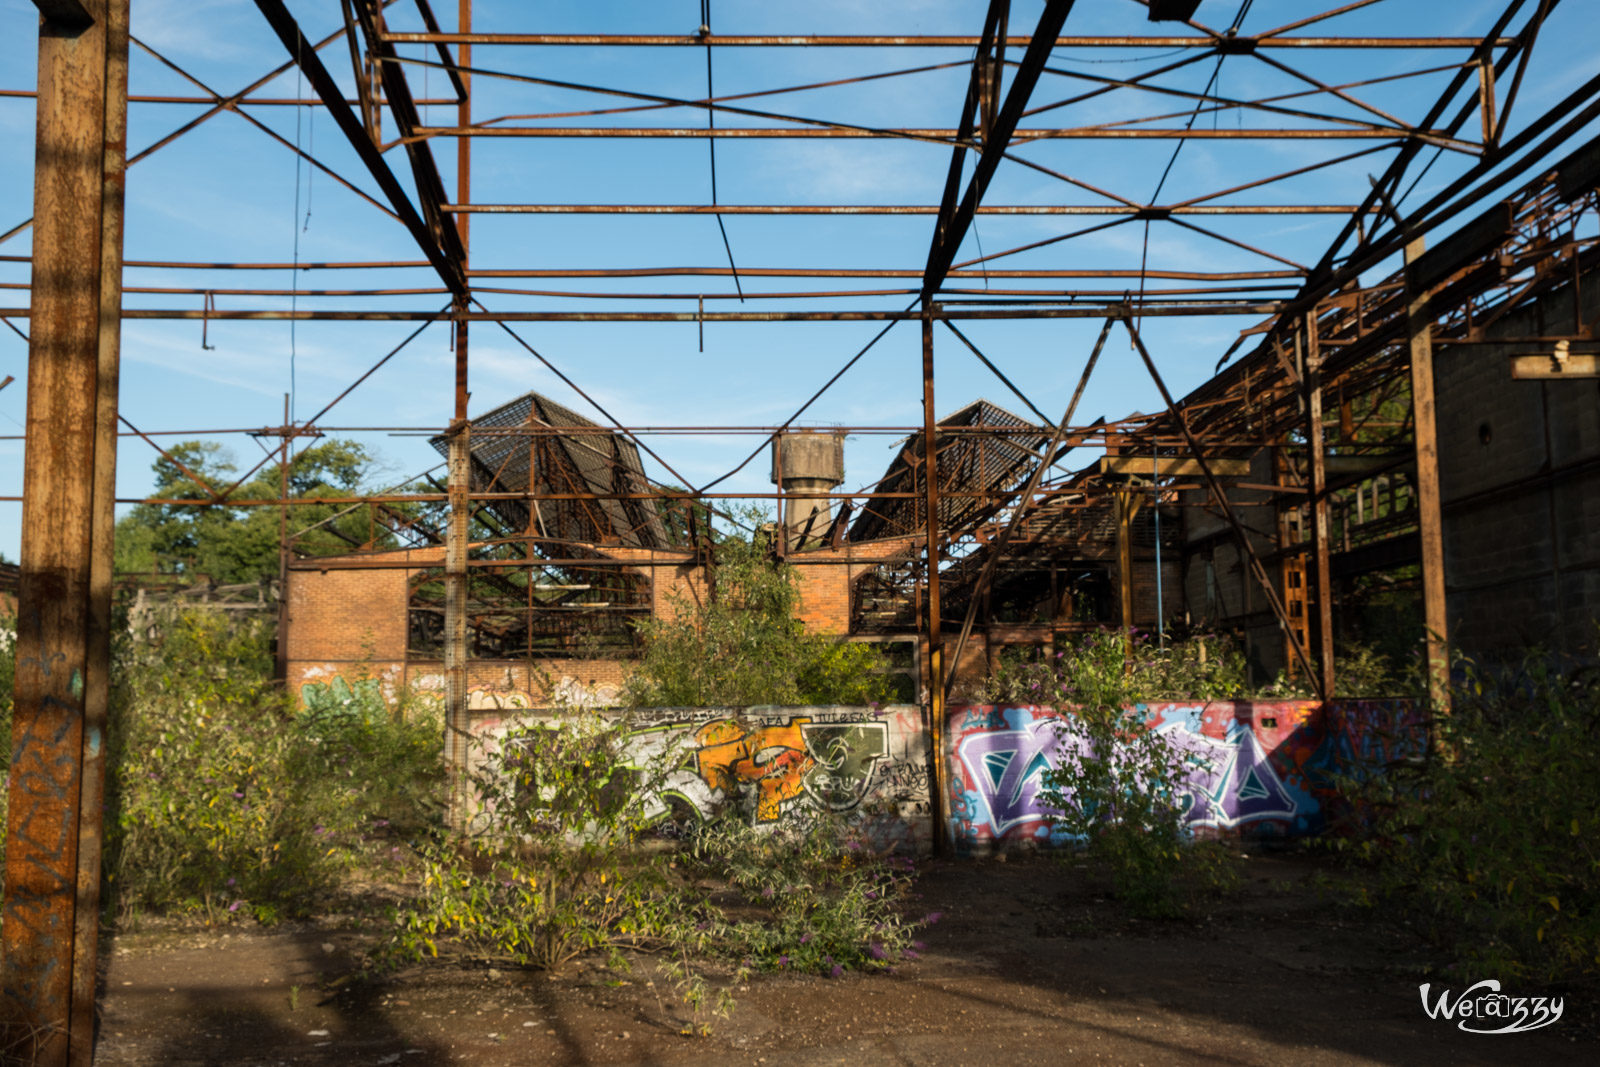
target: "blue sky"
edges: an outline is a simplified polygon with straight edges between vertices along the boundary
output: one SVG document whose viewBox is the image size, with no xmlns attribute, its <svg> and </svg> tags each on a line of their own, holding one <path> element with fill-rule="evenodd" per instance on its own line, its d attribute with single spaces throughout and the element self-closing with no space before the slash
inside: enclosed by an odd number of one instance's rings
<svg viewBox="0 0 1600 1067">
<path fill-rule="evenodd" d="M 130 259 L 284 261 L 419 259 L 406 231 L 233 114 L 211 120 L 129 170 L 126 256 Z M 519 324 L 515 330 L 628 425 L 772 425 L 785 419 L 880 327 L 860 323 L 708 325 L 701 354 L 694 324 Z M 297 417 L 313 414 L 415 327 L 400 323 L 300 323 L 215 322 L 203 351 L 199 322 L 131 321 L 123 329 L 122 412 L 144 431 L 176 431 L 276 425 L 292 375 Z M 480 139 L 474 148 L 473 195 L 477 202 L 708 203 L 710 182 L 705 140 Z M 725 139 L 716 148 L 721 203 L 937 203 L 950 153 L 946 146 L 901 141 Z M 710 217 L 477 216 L 471 228 L 474 267 L 721 266 L 727 259 Z M 423 434 L 450 418 L 453 362 L 447 329 L 434 325 L 323 420 L 323 425 L 403 428 L 358 433 L 396 482 L 437 461 Z M 739 266 L 922 267 L 934 220 L 921 217 L 727 217 L 728 237 Z M 249 0 L 133 0 L 133 34 L 220 92 L 233 93 L 286 57 Z M 827 0 L 795 5 L 720 0 L 712 5 L 716 33 L 977 33 L 986 5 L 935 0 L 869 4 Z M 706 61 L 702 49 L 479 48 L 475 66 L 668 95 L 703 97 Z M 965 71 L 945 69 L 748 102 L 750 106 L 865 124 L 953 127 L 965 89 Z M 1090 320 L 963 324 L 962 329 L 1052 417 L 1065 406 L 1099 324 Z M 910 425 L 921 422 L 918 327 L 901 324 L 803 417 L 802 424 Z M 717 49 L 714 58 L 718 95 L 961 60 L 962 50 Z M 475 29 L 685 34 L 699 25 L 699 5 L 687 2 L 475 2 Z M 1371 141 L 1188 142 L 1159 199 L 1167 204 L 1370 145 Z M 1019 154 L 1084 181 L 1147 201 L 1175 141 L 1073 140 L 1027 144 Z M 1597 31 L 1591 5 L 1569 0 L 1550 17 L 1509 126 L 1514 131 L 1592 74 Z M 1481 35 L 1503 5 L 1497 0 L 1437 4 L 1385 0 L 1302 33 Z M 474 415 L 532 388 L 594 413 L 494 325 L 474 326 L 471 366 Z M 1145 335 L 1175 393 L 1200 384 L 1249 318 L 1148 320 Z M 1395 152 L 1390 149 L 1229 199 L 1237 203 L 1356 203 Z M 1132 268 L 1141 262 L 1143 227 L 1133 223 L 995 262 L 994 266 Z M 0 130 L 14 147 L 0 159 L 0 233 L 31 214 L 32 100 L 0 97 Z M 1126 341 L 1116 334 L 1076 421 L 1153 409 L 1160 401 Z M 1329 216 L 1196 220 L 1305 264 L 1315 262 L 1341 222 Z M 20 495 L 27 349 L 12 331 L 1 330 L 0 374 L 18 378 L 0 397 L 0 496 Z M 1150 227 L 1150 266 L 1214 270 L 1270 268 L 1263 258 L 1164 222 Z M 256 107 L 250 113 L 369 190 L 375 189 L 330 121 L 306 108 Z M 938 411 L 943 415 L 982 395 L 1013 410 L 1023 406 L 950 335 L 937 332 Z M 614 98 L 479 77 L 475 118 L 624 105 Z M 688 433 L 647 438 L 684 477 L 700 485 L 728 470 L 758 438 Z M 1415 52 L 1272 52 L 1315 78 L 1344 83 L 1419 66 Z M 0 0 L 0 88 L 33 88 L 36 10 L 28 0 Z M 1014 247 L 1101 220 L 982 216 L 957 258 Z M 986 194 L 986 204 L 1106 203 L 1101 197 L 1007 162 Z M 735 308 L 728 278 L 511 282 L 536 288 L 708 294 L 707 308 Z M 1052 67 L 1124 78 L 1178 58 L 1164 50 L 1062 49 Z M 1301 91 L 1308 85 L 1252 56 L 1224 61 L 1213 93 L 1240 97 Z M 288 286 L 289 272 L 129 270 L 128 286 Z M 1359 90 L 1363 101 L 1415 120 L 1451 76 L 1445 71 Z M 1158 33 L 1134 2 L 1079 3 L 1066 34 Z M 1123 92 L 1029 119 L 1024 126 L 1107 122 L 1151 112 L 1152 98 Z M 490 309 L 694 308 L 694 301 L 560 299 L 481 293 Z M 434 287 L 429 269 L 300 273 L 302 285 Z M 203 110 L 192 105 L 133 104 L 129 146 L 139 150 Z M 858 435 L 847 445 L 847 489 L 876 479 L 894 449 L 891 435 Z M 194 87 L 135 48 L 133 93 L 194 94 Z M 148 492 L 153 450 L 125 437 L 119 461 L 119 496 Z M 1321 10 L 1323 5 L 1260 0 L 1241 27 L 1248 35 Z M 367 299 L 299 297 L 298 307 L 439 308 L 443 295 Z M 819 279 L 745 279 L 748 291 L 912 286 Z M 1420 203 L 1470 162 L 1447 151 L 1401 207 Z M 336 26 L 338 4 L 290 4 L 313 40 Z M 1155 84 L 1199 92 L 1216 66 L 1209 58 L 1163 76 Z M 614 117 L 617 124 L 704 124 L 704 112 L 678 109 Z M 0 502 L 0 553 L 18 555 L 20 504 Z M 1032 98 L 1035 106 L 1081 90 L 1082 84 L 1046 74 Z M 1204 0 L 1197 18 L 1222 29 L 1239 10 L 1238 0 Z M 758 460 L 721 488 L 768 492 L 765 460 Z M 199 307 L 199 297 L 129 293 L 128 306 Z M 1350 118 L 1363 113 L 1322 94 L 1284 102 Z M 244 467 L 261 456 L 250 436 L 217 437 Z M 909 296 L 823 301 L 820 306 L 903 308 Z M 1018 0 L 1011 30 L 1029 33 L 1042 4 Z M 289 300 L 222 296 L 218 307 L 287 307 Z M 413 69 L 414 90 L 443 96 L 444 78 Z M 1264 120 L 1227 110 L 1198 124 L 1258 125 Z M 0 283 L 25 284 L 27 264 L 0 263 Z M 454 142 L 434 143 L 447 183 L 453 179 Z M 331 70 L 349 82 L 340 43 L 322 52 Z M 751 299 L 744 307 L 783 310 L 820 302 Z M 394 6 L 391 28 L 416 28 L 413 7 Z M 272 97 L 296 93 L 293 72 L 261 90 Z M 0 246 L 0 255 L 26 252 L 27 231 Z M 24 305 L 25 291 L 9 288 L 0 305 Z M 1170 98 L 1173 125 L 1193 104 Z M 453 123 L 453 109 L 434 108 L 431 121 Z M 1463 52 L 1438 52 L 1438 65 L 1461 61 Z M 719 125 L 771 124 L 721 115 Z M 404 176 L 404 153 L 393 149 L 388 160 Z"/>
</svg>

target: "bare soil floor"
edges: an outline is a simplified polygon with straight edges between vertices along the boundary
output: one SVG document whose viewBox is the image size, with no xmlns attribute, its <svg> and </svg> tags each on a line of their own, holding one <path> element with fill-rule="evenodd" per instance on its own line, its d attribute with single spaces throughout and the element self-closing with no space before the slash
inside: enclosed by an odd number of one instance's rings
<svg viewBox="0 0 1600 1067">
<path fill-rule="evenodd" d="M 927 951 L 888 974 L 819 977 L 763 974 L 737 990 L 738 1008 L 707 1037 L 687 1036 L 688 1016 L 649 957 L 636 957 L 628 974 L 584 962 L 553 974 L 426 965 L 377 982 L 349 981 L 349 967 L 374 934 L 344 921 L 276 928 L 180 929 L 154 924 L 114 937 L 107 947 L 97 1063 L 106 1067 L 202 1065 L 669 1064 L 988 1064 L 1415 1064 L 1600 1063 L 1600 987 L 1506 989 L 1509 993 L 1565 996 L 1564 1018 L 1549 1028 L 1512 1036 L 1474 1035 L 1423 1014 L 1418 983 L 1466 985 L 1426 971 L 1440 962 L 1435 950 L 1398 928 L 1353 916 L 1318 889 L 1319 860 L 1303 856 L 1251 854 L 1240 890 L 1184 922 L 1135 922 L 1072 864 L 1052 859 L 933 863 L 920 879 L 915 909 L 944 915 L 922 935 Z"/>
</svg>

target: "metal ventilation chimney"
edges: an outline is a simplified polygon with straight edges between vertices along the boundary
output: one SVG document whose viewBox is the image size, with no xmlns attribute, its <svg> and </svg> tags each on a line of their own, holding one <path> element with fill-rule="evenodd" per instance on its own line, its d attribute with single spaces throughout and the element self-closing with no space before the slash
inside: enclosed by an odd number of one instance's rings
<svg viewBox="0 0 1600 1067">
<path fill-rule="evenodd" d="M 843 431 L 834 430 L 788 431 L 773 440 L 772 482 L 781 486 L 785 494 L 783 522 L 785 550 L 797 550 L 819 541 L 828 528 L 832 515 L 829 498 L 820 496 L 843 482 Z"/>
</svg>

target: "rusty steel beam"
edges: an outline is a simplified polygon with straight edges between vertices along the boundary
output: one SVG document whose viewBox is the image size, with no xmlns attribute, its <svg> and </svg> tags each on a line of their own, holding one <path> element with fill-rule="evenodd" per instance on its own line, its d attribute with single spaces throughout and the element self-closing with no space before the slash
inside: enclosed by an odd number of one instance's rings
<svg viewBox="0 0 1600 1067">
<path fill-rule="evenodd" d="M 446 203 L 441 208 L 447 214 L 491 214 L 664 215 L 699 214 L 764 215 L 918 215 L 937 214 L 939 206 L 929 204 L 569 204 L 496 203 L 492 204 L 468 204 Z M 980 214 L 1019 216 L 1035 215 L 1108 216 L 1126 215 L 1138 218 L 1165 218 L 1172 215 L 1291 215 L 1350 214 L 1358 205 L 1322 204 L 1276 204 L 1230 205 L 1198 204 L 1168 207 L 1133 207 L 1117 205 L 1022 204 L 1018 205 L 979 205 L 975 211 Z"/>
<path fill-rule="evenodd" d="M 398 216 L 441 278 L 453 293 L 466 296 L 467 288 L 460 261 L 449 256 L 421 216 L 367 134 L 360 120 L 345 102 L 345 97 L 281 0 L 256 0 L 256 4 L 289 53 L 294 64 L 298 65 L 349 143 L 378 184 Z"/>
<path fill-rule="evenodd" d="M 108 700 L 112 497 L 114 493 L 123 179 L 126 163 L 127 0 L 87 0 L 88 22 L 54 23 L 48 5 L 39 35 L 35 192 L 35 261 L 27 402 L 29 444 L 24 457 L 24 490 L 3 923 L 3 1018 L 6 1054 L 39 1065 L 92 1062 L 106 709 Z"/>
<path fill-rule="evenodd" d="M 909 127 L 800 126 L 792 127 L 719 127 L 497 126 L 418 126 L 408 135 L 396 140 L 397 145 L 434 137 L 582 139 L 696 138 L 743 139 L 904 139 L 953 144 L 963 138 L 957 128 Z M 1214 140 L 1219 141 L 1359 139 L 1441 144 L 1459 148 L 1465 144 L 1441 132 L 1428 129 L 1412 131 L 1375 128 L 1318 127 L 1217 129 L 1176 127 L 1143 128 L 1088 126 L 1063 128 L 1028 128 L 1014 130 L 1013 144 L 1050 140 Z"/>
<path fill-rule="evenodd" d="M 470 446 L 469 397 L 469 322 L 458 318 L 454 324 L 454 391 L 453 416 L 449 431 L 447 488 L 448 508 L 445 560 L 444 663 L 446 679 L 444 751 L 448 782 L 447 826 L 457 834 L 466 834 L 470 820 L 471 786 L 469 775 L 470 735 L 467 610 L 469 595 L 468 562 L 470 543 L 472 455 Z M 467 267 L 468 218 L 440 221 L 453 237 L 460 256 L 458 264 L 463 273 Z M 462 141 L 458 153 L 457 197 L 464 201 L 470 200 L 470 143 Z M 458 0 L 458 29 L 471 30 L 472 0 Z M 458 116 L 460 122 L 470 122 L 470 95 L 463 84 Z M 391 72 L 404 82 L 404 72 L 392 64 L 386 64 L 386 78 Z M 464 294 L 457 299 L 455 311 L 465 311 L 469 297 Z M 470 45 L 460 44 L 465 64 Z M 530 494 L 530 510 L 536 506 Z"/>
<path fill-rule="evenodd" d="M 983 37 L 968 35 L 705 35 L 478 33 L 387 32 L 383 37 L 391 43 L 474 44 L 509 46 L 704 46 L 708 43 L 722 47 L 942 47 L 973 49 L 984 43 Z M 1483 42 L 1477 37 L 1431 36 L 1334 36 L 1302 37 L 1278 36 L 1236 37 L 1231 46 L 1240 49 L 1284 48 L 1335 49 L 1473 49 Z M 1060 36 L 1047 43 L 1052 48 L 1217 48 L 1217 36 L 1128 35 L 1100 36 Z M 1034 38 L 1016 35 L 1004 38 L 1005 48 L 1026 48 Z M 1492 40 L 1492 47 L 1507 47 L 1515 43 L 1515 37 L 1497 37 Z"/>
<path fill-rule="evenodd" d="M 1302 391 L 1306 407 L 1305 431 L 1309 458 L 1309 501 L 1311 513 L 1314 584 L 1315 591 L 1314 636 L 1319 679 L 1318 690 L 1329 699 L 1336 694 L 1333 603 L 1334 591 L 1332 578 L 1328 496 L 1328 468 L 1323 420 L 1323 368 L 1316 327 L 1316 306 L 1302 318 L 1302 328 L 1296 335 L 1296 344 L 1303 368 Z"/>
<path fill-rule="evenodd" d="M 1164 280 L 1227 281 L 1284 279 L 1302 279 L 1303 272 L 1291 270 L 1230 271 L 1101 269 L 1037 269 L 951 270 L 949 277 L 980 278 L 1136 278 L 1142 276 Z M 571 278 L 687 276 L 728 276 L 733 272 L 726 266 L 664 266 L 612 268 L 468 268 L 468 278 Z M 127 268 L 199 270 L 358 270 L 392 268 L 427 268 L 427 260 L 404 261 L 238 262 L 148 260 L 125 260 Z M 921 269 L 870 268 L 740 267 L 739 275 L 776 277 L 921 278 Z M 0 255 L 0 262 L 31 262 L 31 255 Z"/>
<path fill-rule="evenodd" d="M 724 322 L 728 323 L 906 321 L 920 319 L 920 313 L 911 310 L 811 311 L 565 311 L 460 311 L 446 312 L 415 310 L 374 311 L 253 309 L 249 310 L 155 309 L 123 307 L 124 320 L 204 321 L 394 321 L 427 322 L 438 320 L 493 322 Z M 942 307 L 932 315 L 937 319 L 1040 319 L 1103 318 L 1123 306 L 1122 302 L 1056 306 Z M 1205 315 L 1273 315 L 1285 310 L 1285 301 L 1135 304 L 1141 317 L 1181 317 Z M 25 319 L 30 316 L 27 308 L 0 308 L 0 318 Z"/>
<path fill-rule="evenodd" d="M 982 145 L 971 176 L 958 203 L 955 196 L 964 168 L 965 147 L 958 144 L 953 152 L 935 231 L 933 236 L 921 286 L 924 303 L 941 288 L 985 192 L 1010 142 L 1050 53 L 1051 47 L 1073 6 L 1074 0 L 1048 0 L 1025 52 L 1015 70 L 1002 107 L 985 122 Z M 975 74 L 961 118 L 962 138 L 966 138 L 978 98 L 978 85 Z M 991 8 L 991 24 L 986 24 L 984 38 L 990 37 L 996 15 Z"/>
</svg>

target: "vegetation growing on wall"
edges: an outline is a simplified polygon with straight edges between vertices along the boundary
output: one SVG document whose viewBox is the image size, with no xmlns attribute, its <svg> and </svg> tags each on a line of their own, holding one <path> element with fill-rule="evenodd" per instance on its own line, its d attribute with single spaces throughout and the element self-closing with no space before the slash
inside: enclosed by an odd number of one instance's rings
<svg viewBox="0 0 1600 1067">
<path fill-rule="evenodd" d="M 840 641 L 831 636 L 807 633 L 798 617 L 799 592 L 794 568 L 772 557 L 764 533 L 748 538 L 728 536 L 717 545 L 711 590 L 702 602 L 677 601 L 675 618 L 641 621 L 645 645 L 642 661 L 629 680 L 625 696 L 636 707 L 746 707 L 764 705 L 860 705 L 889 699 L 893 691 L 882 654 L 870 645 Z"/>
</svg>

